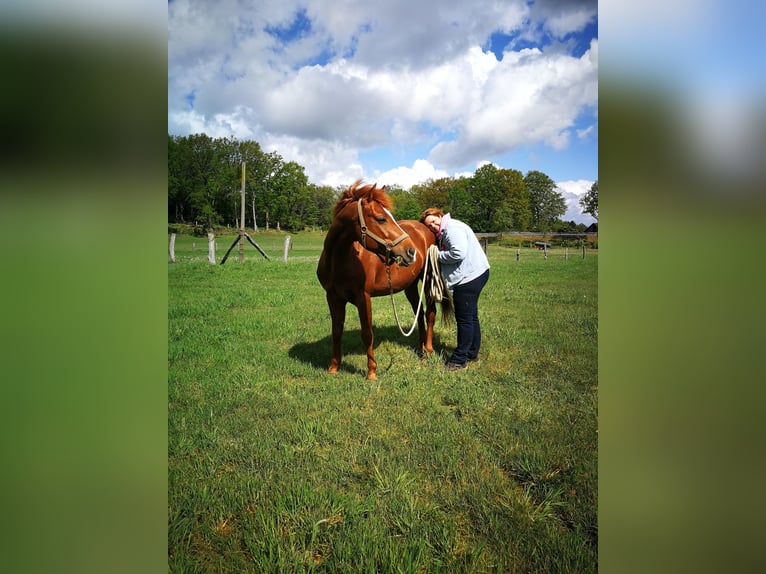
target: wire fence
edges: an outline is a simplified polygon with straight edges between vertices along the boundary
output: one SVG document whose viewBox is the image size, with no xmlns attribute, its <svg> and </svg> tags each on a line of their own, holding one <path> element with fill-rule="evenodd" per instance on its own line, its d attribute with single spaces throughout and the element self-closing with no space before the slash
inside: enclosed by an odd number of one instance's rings
<svg viewBox="0 0 766 574">
<path fill-rule="evenodd" d="M 545 259 L 552 257 L 562 257 L 566 259 L 577 257 L 585 258 L 589 254 L 597 254 L 598 246 L 598 233 L 576 233 L 502 232 L 500 233 L 475 233 L 486 253 L 490 244 L 499 247 L 515 251 L 516 260 L 533 253 Z M 212 264 L 222 264 L 235 245 L 230 246 L 223 259 L 219 261 L 221 245 L 217 241 L 218 237 L 211 233 L 206 238 L 184 236 L 178 253 L 176 249 L 176 234 L 172 232 L 169 236 L 169 258 L 171 263 L 181 260 L 207 260 Z M 316 254 L 314 255 L 310 246 L 293 253 L 293 244 L 289 235 L 268 238 L 269 243 L 266 248 L 274 258 L 278 258 L 277 251 L 281 254 L 283 263 L 289 260 L 318 259 L 321 248 L 321 242 L 315 241 Z M 259 246 L 247 237 L 263 258 L 270 259 Z M 237 241 L 237 236 L 229 235 L 224 241 L 227 246 L 232 238 Z M 249 244 L 244 244 L 245 248 L 249 249 Z M 254 253 L 248 253 L 248 259 Z"/>
</svg>

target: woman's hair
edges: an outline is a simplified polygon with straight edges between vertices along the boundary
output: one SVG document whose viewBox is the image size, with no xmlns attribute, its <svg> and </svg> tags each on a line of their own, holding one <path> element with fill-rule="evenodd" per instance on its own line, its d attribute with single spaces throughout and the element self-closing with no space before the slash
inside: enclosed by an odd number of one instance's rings
<svg viewBox="0 0 766 574">
<path fill-rule="evenodd" d="M 434 207 L 429 207 L 423 211 L 421 215 L 419 220 L 421 223 L 425 223 L 425 219 L 429 216 L 434 216 L 443 217 L 444 213 L 441 209 Z"/>
</svg>

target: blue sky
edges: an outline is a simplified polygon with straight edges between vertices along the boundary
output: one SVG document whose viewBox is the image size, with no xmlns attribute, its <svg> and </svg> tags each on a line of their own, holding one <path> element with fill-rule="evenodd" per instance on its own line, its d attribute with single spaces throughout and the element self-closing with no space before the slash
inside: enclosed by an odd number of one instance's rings
<svg viewBox="0 0 766 574">
<path fill-rule="evenodd" d="M 311 183 L 346 186 L 358 178 L 407 188 L 428 178 L 469 175 L 486 162 L 525 173 L 535 169 L 550 175 L 571 206 L 564 218 L 589 223 L 594 220 L 581 213 L 577 201 L 598 177 L 598 16 L 596 0 L 474 0 L 389 0 L 385 2 L 361 2 L 357 0 L 220 0 L 171 0 L 168 4 L 168 132 L 179 136 L 203 132 L 213 137 L 231 136 L 258 141 L 263 148 L 304 166 Z"/>
</svg>

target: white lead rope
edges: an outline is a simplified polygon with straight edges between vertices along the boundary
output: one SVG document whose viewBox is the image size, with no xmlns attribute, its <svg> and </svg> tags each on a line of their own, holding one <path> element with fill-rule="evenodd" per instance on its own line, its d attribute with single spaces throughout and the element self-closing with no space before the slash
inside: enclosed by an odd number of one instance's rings
<svg viewBox="0 0 766 574">
<path fill-rule="evenodd" d="M 401 333 L 406 337 L 411 335 L 417 323 L 422 304 L 427 274 L 429 265 L 434 273 L 435 280 L 431 282 L 430 293 L 434 301 L 441 301 L 444 295 L 444 284 L 438 270 L 438 247 L 435 245 L 431 245 L 427 252 L 424 266 L 422 283 L 419 297 L 418 304 L 413 323 L 409 330 L 405 332 L 401 325 L 395 304 L 393 288 L 391 285 L 390 272 L 389 268 L 389 280 L 391 291 L 391 300 L 397 325 Z"/>
</svg>

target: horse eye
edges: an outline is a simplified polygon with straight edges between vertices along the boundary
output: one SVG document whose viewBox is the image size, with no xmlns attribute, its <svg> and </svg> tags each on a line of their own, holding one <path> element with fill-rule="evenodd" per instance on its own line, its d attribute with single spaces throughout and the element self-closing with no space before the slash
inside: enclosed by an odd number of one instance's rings
<svg viewBox="0 0 766 574">
<path fill-rule="evenodd" d="M 386 217 L 377 217 L 375 218 L 378 223 L 382 223 L 381 224 L 386 223 Z"/>
</svg>

